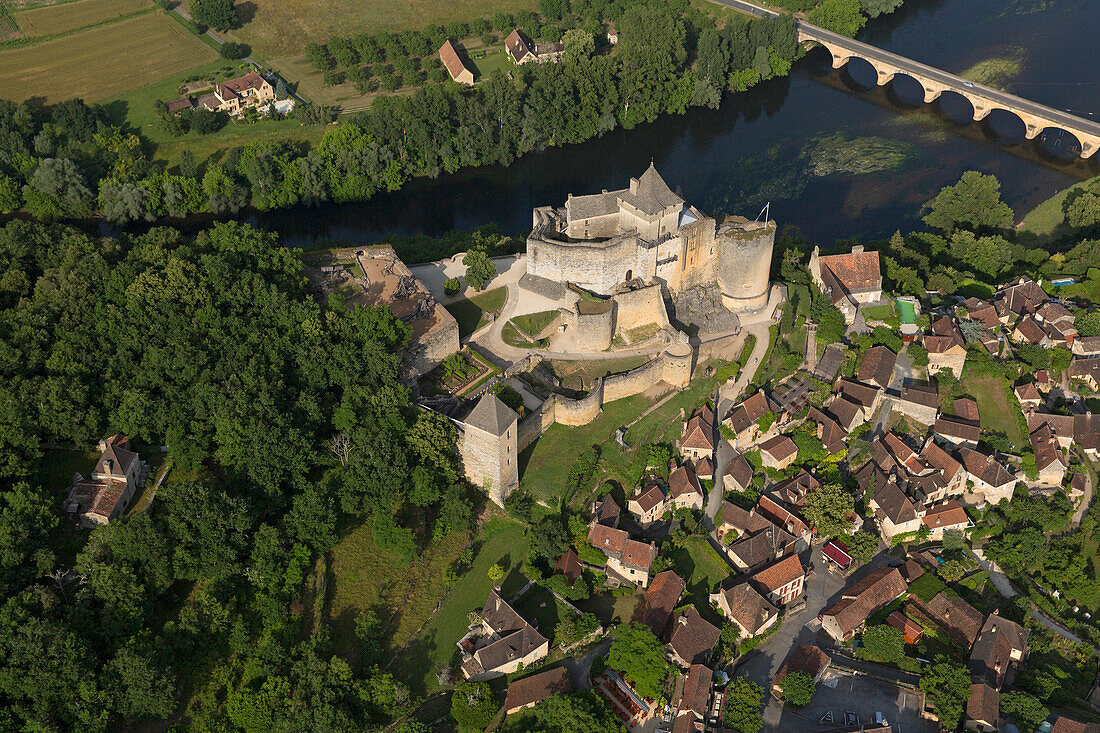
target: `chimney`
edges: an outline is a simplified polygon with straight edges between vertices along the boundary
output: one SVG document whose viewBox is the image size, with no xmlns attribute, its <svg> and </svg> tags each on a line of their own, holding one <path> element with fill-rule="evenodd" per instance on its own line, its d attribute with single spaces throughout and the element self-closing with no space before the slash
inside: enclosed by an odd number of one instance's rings
<svg viewBox="0 0 1100 733">
<path fill-rule="evenodd" d="M 864 251 L 864 245 L 853 245 L 851 252 L 854 254 L 863 253 Z"/>
</svg>

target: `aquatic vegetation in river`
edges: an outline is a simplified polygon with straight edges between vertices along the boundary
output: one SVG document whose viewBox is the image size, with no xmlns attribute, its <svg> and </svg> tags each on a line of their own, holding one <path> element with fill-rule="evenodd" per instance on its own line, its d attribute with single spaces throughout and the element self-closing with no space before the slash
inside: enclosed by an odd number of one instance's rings
<svg viewBox="0 0 1100 733">
<path fill-rule="evenodd" d="M 1005 90 L 1008 84 L 1020 74 L 1023 69 L 1025 58 L 1025 52 L 1023 48 L 1015 46 L 1009 46 L 1000 51 L 1000 55 L 977 62 L 959 74 L 963 78 L 998 89 Z"/>
<path fill-rule="evenodd" d="M 919 153 L 917 147 L 907 142 L 879 137 L 869 137 L 848 138 L 841 133 L 812 138 L 805 148 L 801 157 L 808 160 L 808 172 L 817 178 L 835 174 L 858 175 L 888 170 L 896 171 L 917 160 Z"/>
</svg>

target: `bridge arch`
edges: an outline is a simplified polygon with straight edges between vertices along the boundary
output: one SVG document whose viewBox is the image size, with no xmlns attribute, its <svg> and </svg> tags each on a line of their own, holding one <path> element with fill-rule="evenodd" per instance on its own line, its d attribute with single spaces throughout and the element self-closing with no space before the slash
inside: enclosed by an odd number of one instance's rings
<svg viewBox="0 0 1100 733">
<path fill-rule="evenodd" d="M 988 133 L 993 137 L 1007 144 L 1016 144 L 1028 139 L 1033 139 L 1038 133 L 1030 136 L 1028 124 L 1015 111 L 994 106 L 981 120 Z"/>
<path fill-rule="evenodd" d="M 1041 129 L 1036 138 L 1036 142 L 1044 152 L 1061 159 L 1072 159 L 1078 157 L 1086 157 L 1085 152 L 1087 141 L 1083 140 L 1081 135 L 1057 125 L 1047 125 Z"/>
</svg>

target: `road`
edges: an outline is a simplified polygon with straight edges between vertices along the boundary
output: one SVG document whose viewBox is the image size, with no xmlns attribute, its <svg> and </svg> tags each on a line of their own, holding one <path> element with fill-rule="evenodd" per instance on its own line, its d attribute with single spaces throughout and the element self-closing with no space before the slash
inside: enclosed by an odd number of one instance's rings
<svg viewBox="0 0 1100 733">
<path fill-rule="evenodd" d="M 1056 123 L 1071 132 L 1078 131 L 1100 137 L 1100 123 L 1090 121 L 1064 111 L 1043 105 L 966 79 L 962 77 L 847 37 L 808 23 L 796 18 L 796 25 L 801 38 L 824 41 L 843 48 L 859 56 L 884 62 L 911 74 L 918 74 L 940 84 L 957 89 L 960 93 L 990 102 L 993 106 L 1022 111 Z M 744 13 L 758 17 L 775 17 L 779 14 L 742 0 L 715 0 L 722 4 Z"/>
<path fill-rule="evenodd" d="M 575 689 L 590 689 L 591 685 L 589 677 L 589 672 L 595 659 L 607 654 L 612 642 L 608 639 L 590 649 L 579 657 L 568 657 L 562 662 L 569 674 Z"/>
</svg>

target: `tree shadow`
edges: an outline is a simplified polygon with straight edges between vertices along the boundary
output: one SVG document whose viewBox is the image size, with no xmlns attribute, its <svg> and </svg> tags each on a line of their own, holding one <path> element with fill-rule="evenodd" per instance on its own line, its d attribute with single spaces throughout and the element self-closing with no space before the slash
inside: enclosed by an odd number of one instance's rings
<svg viewBox="0 0 1100 733">
<path fill-rule="evenodd" d="M 258 9 L 257 3 L 247 0 L 243 2 L 236 3 L 236 8 L 238 19 L 238 23 L 236 27 L 238 28 L 251 22 L 255 19 Z"/>
</svg>

